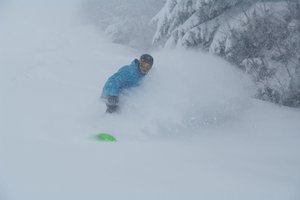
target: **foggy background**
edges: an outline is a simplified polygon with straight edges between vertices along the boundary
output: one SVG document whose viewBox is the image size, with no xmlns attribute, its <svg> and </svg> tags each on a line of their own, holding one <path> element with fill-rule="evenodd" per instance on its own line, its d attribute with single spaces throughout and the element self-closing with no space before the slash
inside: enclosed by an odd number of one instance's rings
<svg viewBox="0 0 300 200">
<path fill-rule="evenodd" d="M 82 3 L 83 9 L 82 11 L 86 21 L 98 27 L 107 34 L 112 41 L 118 43 L 128 45 L 132 47 L 137 48 L 141 50 L 149 50 L 152 45 L 152 39 L 154 35 L 155 29 L 155 24 L 151 23 L 151 20 L 155 15 L 161 9 L 165 2 L 165 0 L 148 0 L 146 1 L 130 0 L 119 1 L 117 0 L 108 1 L 104 0 L 87 0 Z"/>
</svg>

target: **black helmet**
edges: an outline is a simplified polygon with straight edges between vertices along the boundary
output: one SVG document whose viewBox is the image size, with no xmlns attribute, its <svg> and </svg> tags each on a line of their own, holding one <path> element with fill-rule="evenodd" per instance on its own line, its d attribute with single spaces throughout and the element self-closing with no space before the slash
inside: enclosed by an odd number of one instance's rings
<svg viewBox="0 0 300 200">
<path fill-rule="evenodd" d="M 142 56 L 141 54 L 140 60 L 141 60 L 151 65 L 153 65 L 153 57 L 151 55 L 147 54 L 143 54 Z"/>
</svg>

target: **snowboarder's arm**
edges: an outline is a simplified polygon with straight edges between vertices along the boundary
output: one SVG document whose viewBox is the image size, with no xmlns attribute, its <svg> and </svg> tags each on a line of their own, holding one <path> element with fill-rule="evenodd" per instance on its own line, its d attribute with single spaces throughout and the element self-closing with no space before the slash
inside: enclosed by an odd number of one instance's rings
<svg viewBox="0 0 300 200">
<path fill-rule="evenodd" d="M 121 92 L 122 88 L 126 86 L 127 82 L 130 78 L 130 73 L 128 69 L 128 66 L 124 66 L 117 72 L 110 77 L 105 84 L 104 88 L 103 89 L 102 96 L 119 96 L 120 92 Z"/>
</svg>

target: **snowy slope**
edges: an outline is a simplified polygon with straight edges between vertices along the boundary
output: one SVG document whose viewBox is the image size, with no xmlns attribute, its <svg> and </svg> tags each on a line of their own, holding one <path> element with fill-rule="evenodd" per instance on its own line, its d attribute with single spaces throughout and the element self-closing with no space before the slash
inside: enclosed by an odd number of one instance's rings
<svg viewBox="0 0 300 200">
<path fill-rule="evenodd" d="M 154 52 L 155 67 L 145 80 L 143 86 L 129 91 L 123 96 L 122 109 L 120 115 L 104 115 L 105 106 L 99 99 L 101 88 L 105 80 L 122 65 L 127 64 L 142 53 L 126 47 L 112 44 L 98 33 L 95 28 L 80 23 L 80 17 L 76 13 L 78 3 L 41 3 L 25 4 L 16 0 L 6 10 L 5 17 L 1 19 L 0 42 L 0 161 L 0 196 L 1 200 L 106 199 L 181 199 L 245 200 L 249 199 L 296 200 L 300 198 L 300 154 L 300 111 L 250 99 L 251 84 L 229 64 L 215 57 L 198 52 L 174 51 Z M 93 140 L 92 136 L 101 131 L 108 131 L 115 134 L 119 141 L 115 143 L 103 143 Z"/>
</svg>

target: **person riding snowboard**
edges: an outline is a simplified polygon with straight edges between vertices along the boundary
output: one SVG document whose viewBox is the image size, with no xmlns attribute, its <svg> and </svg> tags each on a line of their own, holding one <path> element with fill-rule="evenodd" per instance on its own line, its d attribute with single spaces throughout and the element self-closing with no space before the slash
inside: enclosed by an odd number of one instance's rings
<svg viewBox="0 0 300 200">
<path fill-rule="evenodd" d="M 153 65 L 153 58 L 151 55 L 147 54 L 142 54 L 144 55 L 141 55 L 140 59 L 134 59 L 131 63 L 131 64 L 121 67 L 117 72 L 110 77 L 109 77 L 104 86 L 103 89 L 102 93 L 101 98 L 103 98 L 106 104 L 107 108 L 106 112 L 109 113 L 113 113 L 117 111 L 118 110 L 119 96 L 122 91 L 129 88 L 138 86 L 147 73 L 149 72 Z"/>
</svg>

